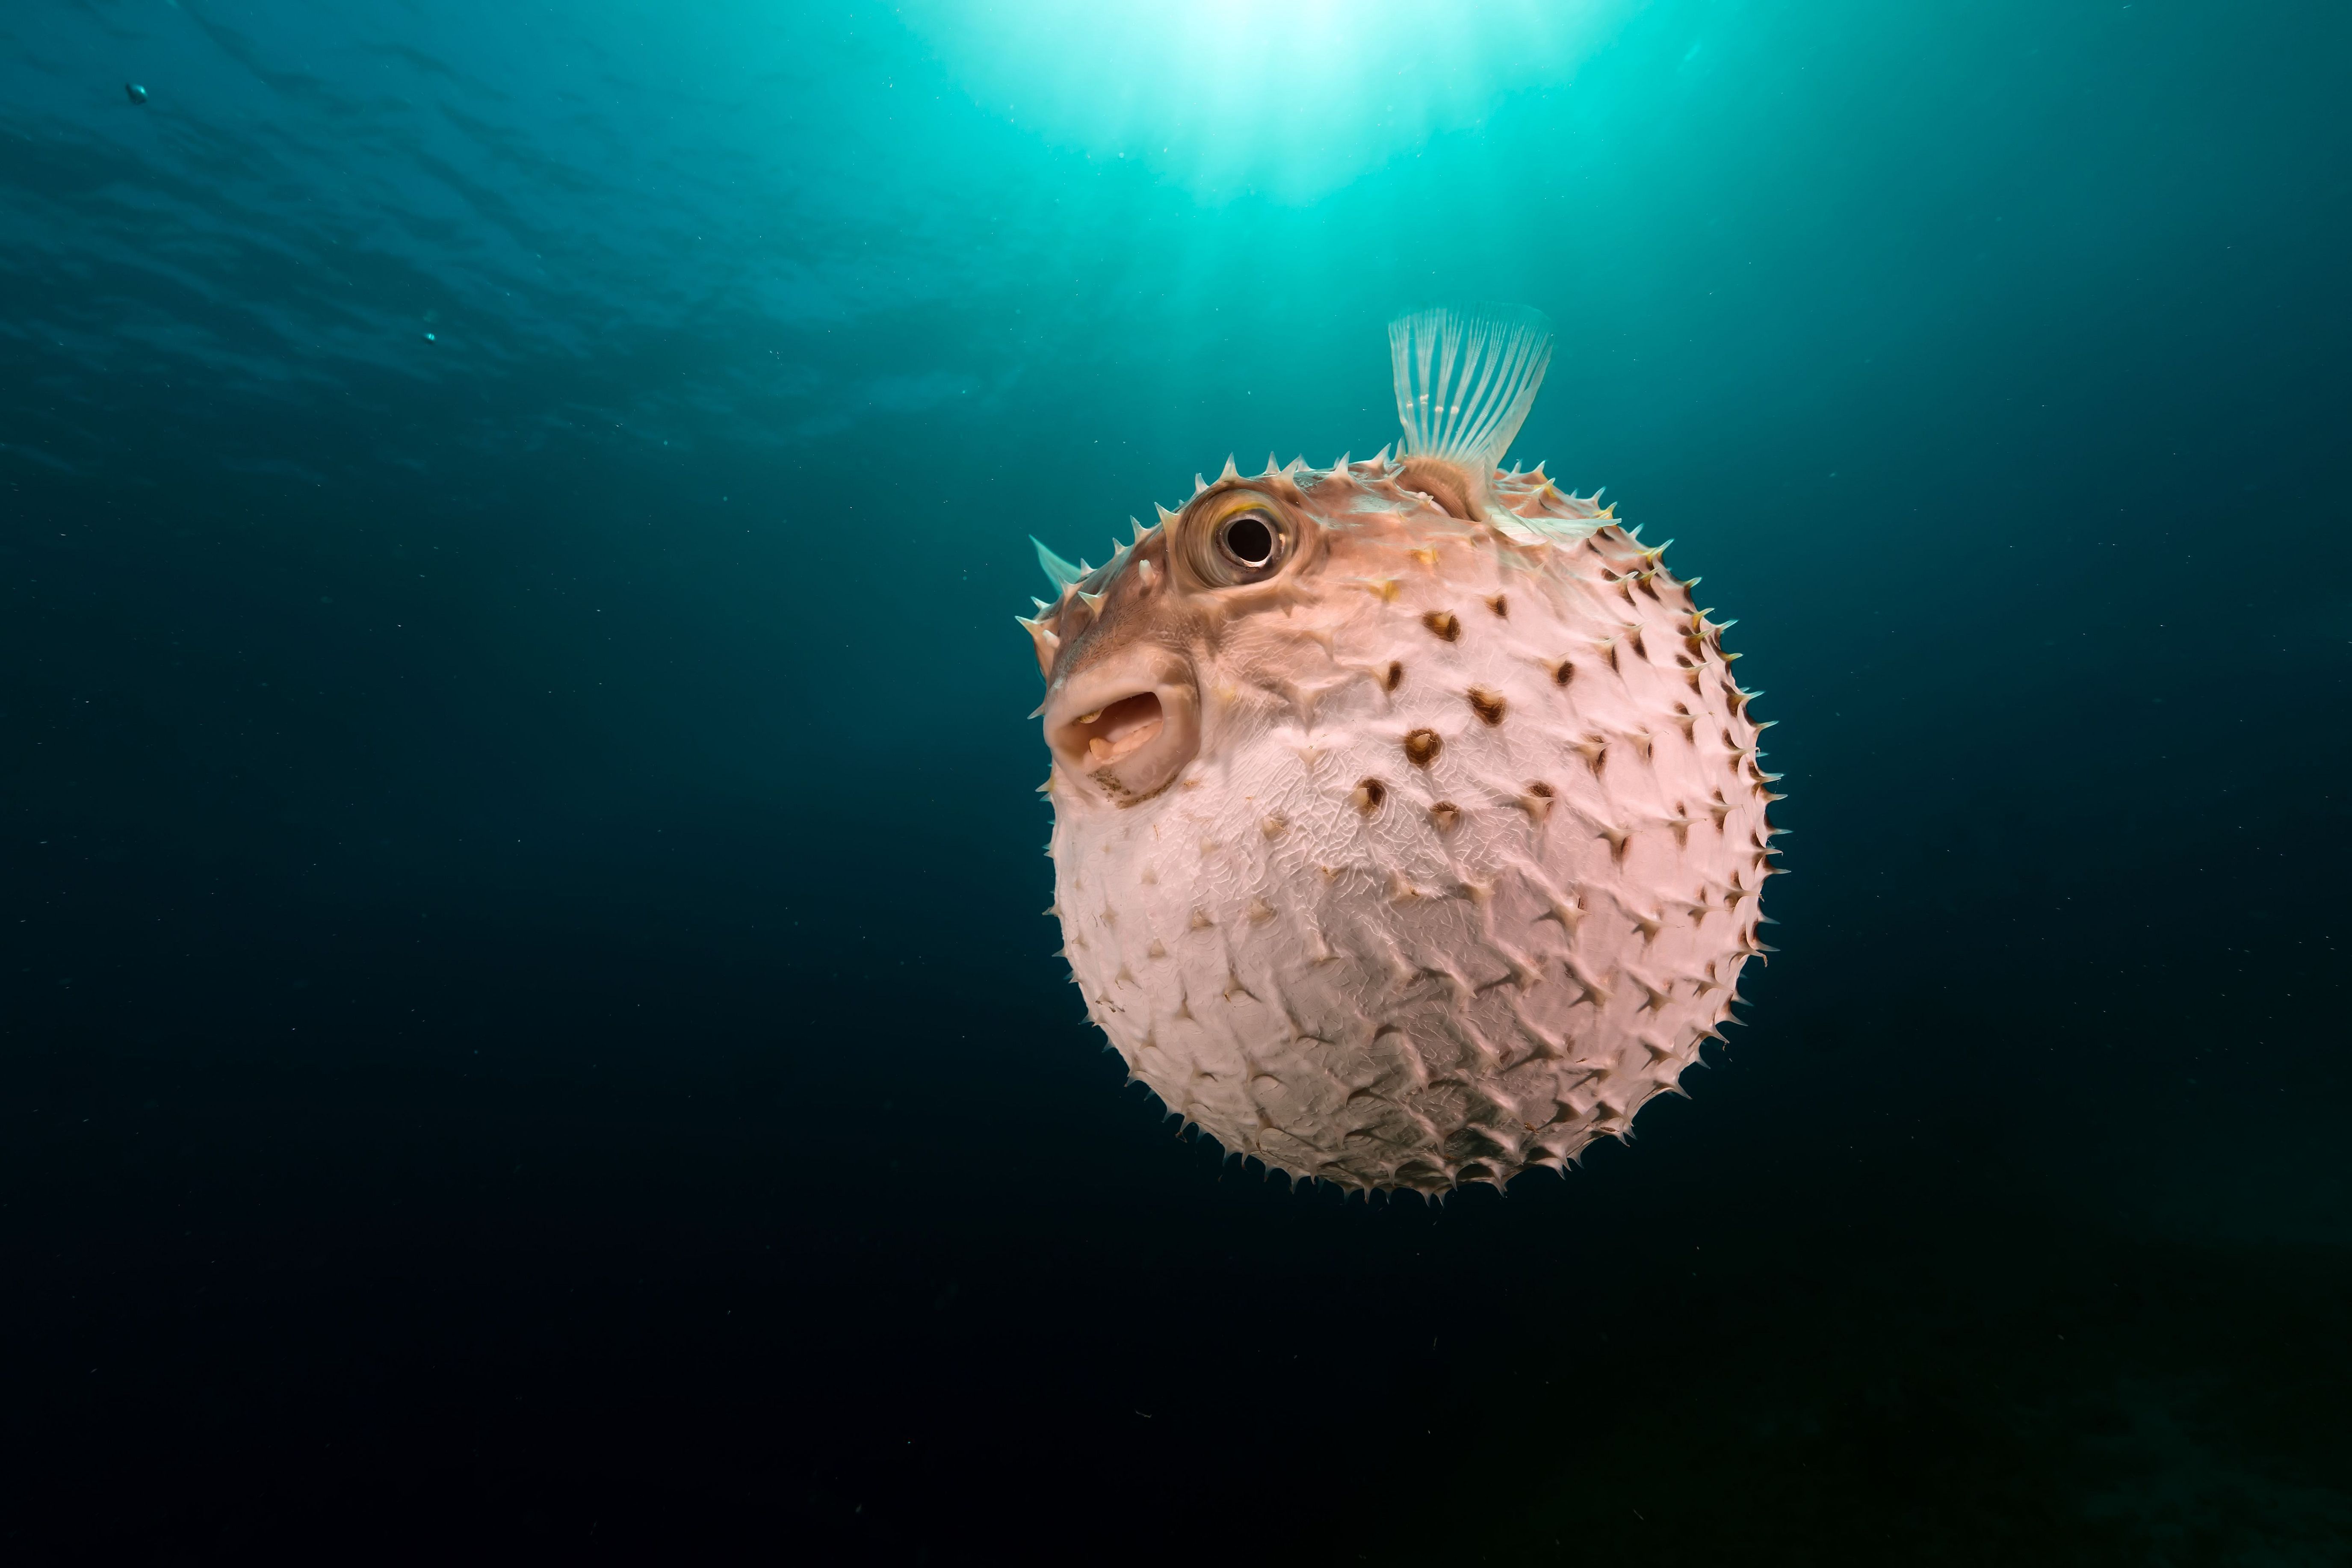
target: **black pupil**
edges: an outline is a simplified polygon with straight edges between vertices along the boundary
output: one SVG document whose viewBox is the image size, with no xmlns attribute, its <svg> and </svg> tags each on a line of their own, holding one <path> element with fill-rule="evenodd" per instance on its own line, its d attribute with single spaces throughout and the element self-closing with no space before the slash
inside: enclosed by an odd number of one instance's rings
<svg viewBox="0 0 2352 1568">
<path fill-rule="evenodd" d="M 1244 516 L 1228 524 L 1224 532 L 1224 546 L 1236 561 L 1252 567 L 1264 565 L 1271 559 L 1275 547 L 1274 532 L 1264 521 L 1255 516 Z"/>
</svg>

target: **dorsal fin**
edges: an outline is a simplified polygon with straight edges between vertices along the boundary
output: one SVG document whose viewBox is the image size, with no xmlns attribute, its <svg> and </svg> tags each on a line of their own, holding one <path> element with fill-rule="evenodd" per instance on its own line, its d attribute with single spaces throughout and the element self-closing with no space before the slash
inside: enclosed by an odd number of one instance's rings
<svg viewBox="0 0 2352 1568">
<path fill-rule="evenodd" d="M 1080 580 L 1085 574 L 1056 555 L 1032 535 L 1041 567 L 1055 584 L 1057 592 Z"/>
<path fill-rule="evenodd" d="M 1389 325 L 1394 384 L 1403 437 L 1398 455 L 1428 455 L 1456 463 L 1482 489 L 1525 420 L 1549 362 L 1553 325 L 1542 313 L 1525 306 L 1482 305 L 1420 310 L 1396 319 Z"/>
</svg>

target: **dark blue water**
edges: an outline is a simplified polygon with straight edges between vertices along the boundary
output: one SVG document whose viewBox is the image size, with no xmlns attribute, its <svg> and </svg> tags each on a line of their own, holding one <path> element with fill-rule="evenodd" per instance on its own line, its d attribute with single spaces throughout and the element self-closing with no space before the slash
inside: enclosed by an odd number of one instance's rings
<svg viewBox="0 0 2352 1568">
<path fill-rule="evenodd" d="M 20 0 L 0 16 L 0 1497 L 12 1560 L 1210 1561 L 2301 1564 L 2352 1561 L 2352 1075 L 2343 1048 L 2352 651 L 2349 20 L 2327 5 L 1706 4 L 1563 9 L 760 5 Z M 1580 1172 L 1424 1207 L 1290 1190 L 1173 1133 L 1085 1024 L 1054 953 L 1034 660 L 1011 616 L 1040 587 L 1026 535 L 1087 555 L 1226 457 L 1363 455 L 1392 437 L 1383 322 L 1427 299 L 1525 300 L 1559 322 L 1560 350 L 1517 452 L 1611 498 L 1738 628 L 1793 829 L 1748 1029 Z"/>
</svg>

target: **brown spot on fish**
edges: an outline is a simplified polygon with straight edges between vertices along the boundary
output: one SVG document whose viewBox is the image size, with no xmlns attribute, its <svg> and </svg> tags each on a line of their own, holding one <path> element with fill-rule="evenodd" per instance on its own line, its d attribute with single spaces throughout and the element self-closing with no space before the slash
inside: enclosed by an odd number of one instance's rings
<svg viewBox="0 0 2352 1568">
<path fill-rule="evenodd" d="M 1450 643 L 1458 640 L 1461 634 L 1460 621 L 1449 611 L 1432 611 L 1423 616 L 1423 623 L 1427 629 L 1443 640 Z"/>
<path fill-rule="evenodd" d="M 1565 688 L 1570 684 L 1574 674 L 1574 666 L 1572 661 L 1563 658 L 1552 668 L 1552 677 L 1556 685 Z"/>
<path fill-rule="evenodd" d="M 1393 692 L 1399 688 L 1403 678 L 1404 670 L 1401 662 L 1393 661 L 1389 665 L 1385 673 L 1384 683 L 1385 689 Z"/>
<path fill-rule="evenodd" d="M 1448 832 L 1459 822 L 1461 815 L 1460 809 L 1451 802 L 1440 801 L 1429 806 L 1429 814 L 1433 824 L 1440 832 Z"/>
<path fill-rule="evenodd" d="M 1373 815 L 1384 802 L 1387 795 L 1387 786 L 1380 779 L 1368 777 L 1360 782 L 1352 793 L 1351 801 L 1357 810 L 1367 817 Z"/>
<path fill-rule="evenodd" d="M 1467 700 L 1479 719 L 1489 726 L 1499 725 L 1505 716 L 1506 703 L 1502 696 L 1486 689 L 1474 687 L 1467 692 Z"/>
<path fill-rule="evenodd" d="M 1507 595 L 1497 595 L 1486 598 L 1485 602 L 1492 613 L 1501 618 L 1507 618 Z"/>
<path fill-rule="evenodd" d="M 1426 767 L 1437 757 L 1442 749 L 1442 739 L 1434 731 L 1424 728 L 1410 731 L 1403 740 L 1403 747 L 1408 760 L 1416 766 Z"/>
</svg>

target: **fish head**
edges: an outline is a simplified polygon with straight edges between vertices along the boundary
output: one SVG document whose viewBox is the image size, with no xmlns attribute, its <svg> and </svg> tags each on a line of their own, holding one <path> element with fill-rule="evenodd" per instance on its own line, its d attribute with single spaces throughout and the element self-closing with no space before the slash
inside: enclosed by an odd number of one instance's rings
<svg viewBox="0 0 2352 1568">
<path fill-rule="evenodd" d="M 1073 805 L 1130 808 L 1160 795 L 1198 759 L 1224 763 L 1290 716 L 1306 723 L 1319 695 L 1379 673 L 1350 668 L 1339 650 L 1347 627 L 1363 618 L 1406 613 L 1394 590 L 1401 573 L 1463 551 L 1491 551 L 1502 540 L 1468 510 L 1469 482 L 1454 468 L 1428 459 L 1382 460 L 1316 471 L 1298 465 L 1248 479 L 1228 475 L 1074 583 L 1032 626 L 1048 689 L 1042 713 L 1045 738 Z"/>
</svg>

